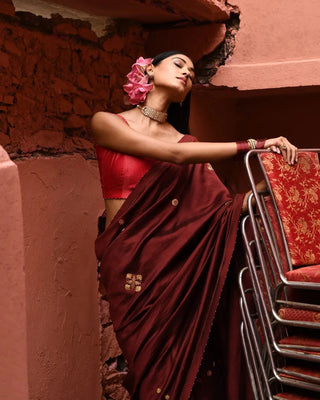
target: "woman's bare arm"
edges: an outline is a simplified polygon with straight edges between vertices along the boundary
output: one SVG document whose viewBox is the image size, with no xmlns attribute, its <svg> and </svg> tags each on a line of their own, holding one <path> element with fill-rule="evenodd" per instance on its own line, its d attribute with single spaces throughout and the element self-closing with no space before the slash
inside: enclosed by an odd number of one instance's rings
<svg viewBox="0 0 320 400">
<path fill-rule="evenodd" d="M 198 142 L 172 143 L 160 140 L 140 133 L 131 128 L 122 120 L 117 115 L 103 112 L 98 112 L 93 117 L 91 121 L 91 128 L 96 143 L 101 146 L 117 151 L 133 155 L 149 157 L 178 164 L 212 162 L 234 156 L 237 152 L 237 147 L 236 142 L 215 143 L 213 142 Z M 280 137 L 281 138 L 269 139 L 266 142 L 265 148 L 279 146 L 283 143 L 284 138 Z M 285 138 L 287 148 L 288 160 L 295 159 L 294 151 L 290 146 L 294 147 Z"/>
</svg>

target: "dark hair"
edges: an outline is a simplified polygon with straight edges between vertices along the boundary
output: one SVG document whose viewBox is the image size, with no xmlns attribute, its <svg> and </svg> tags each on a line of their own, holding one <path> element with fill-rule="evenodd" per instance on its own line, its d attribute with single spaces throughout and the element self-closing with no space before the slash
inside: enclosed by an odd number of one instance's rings
<svg viewBox="0 0 320 400">
<path fill-rule="evenodd" d="M 154 57 L 153 60 L 152 64 L 156 66 L 157 65 L 163 60 L 167 58 L 176 54 L 184 54 L 187 56 L 184 52 L 177 50 L 172 50 L 170 51 L 166 51 L 159 54 Z"/>
<path fill-rule="evenodd" d="M 182 134 L 189 134 L 189 125 L 190 103 L 191 93 L 188 94 L 182 104 L 176 103 L 171 103 L 168 110 L 168 117 L 167 119 L 170 124 Z M 156 67 L 160 62 L 169 57 L 176 54 L 185 54 L 189 58 L 184 52 L 176 50 L 169 51 L 163 52 L 155 56 L 152 63 Z"/>
</svg>

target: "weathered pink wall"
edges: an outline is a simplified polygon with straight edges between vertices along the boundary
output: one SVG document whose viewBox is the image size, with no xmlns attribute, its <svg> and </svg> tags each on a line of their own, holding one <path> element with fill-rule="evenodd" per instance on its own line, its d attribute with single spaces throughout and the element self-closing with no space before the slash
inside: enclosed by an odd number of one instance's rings
<svg viewBox="0 0 320 400">
<path fill-rule="evenodd" d="M 232 55 L 210 80 L 211 87 L 194 87 L 192 99 L 191 126 L 192 132 L 202 140 L 230 141 L 251 138 L 264 138 L 284 135 L 299 147 L 319 147 L 319 135 L 320 117 L 317 110 L 320 98 L 320 54 L 319 39 L 320 35 L 319 0 L 311 0 L 306 3 L 296 0 L 272 0 L 267 2 L 252 0 L 233 0 L 232 4 L 240 8 L 240 26 L 235 38 L 235 47 Z M 227 184 L 236 191 L 247 191 L 248 183 L 244 171 L 242 160 L 217 163 L 216 167 Z"/>
<path fill-rule="evenodd" d="M 0 265 L 0 352 L 0 399 L 7 400 L 28 400 L 27 357 L 26 334 L 26 303 L 24 257 L 23 228 L 19 175 L 16 165 L 11 161 L 4 149 L 0 146 L 0 244 L 0 252 L 1 256 Z"/>
<path fill-rule="evenodd" d="M 100 374 L 100 327 L 96 265 L 94 250 L 94 240 L 97 230 L 96 222 L 99 212 L 103 207 L 99 185 L 99 179 L 96 162 L 84 159 L 79 155 L 46 158 L 40 157 L 17 161 L 21 183 L 22 205 L 25 245 L 27 322 L 28 344 L 28 370 L 30 385 L 30 400 L 68 400 L 75 398 L 82 400 L 100 400 L 101 393 Z"/>
<path fill-rule="evenodd" d="M 162 46 L 170 47 L 170 35 L 161 36 L 161 29 L 153 31 L 148 40 L 145 30 L 135 25 L 123 25 L 99 39 L 83 21 L 68 21 L 57 18 L 43 20 L 33 15 L 15 14 L 10 0 L 0 2 L 1 23 L 0 28 L 0 141 L 18 165 L 21 183 L 25 254 L 25 282 L 23 273 L 21 200 L 1 205 L 10 219 L 4 219 L 3 231 L 14 234 L 14 248 L 7 246 L 9 264 L 16 269 L 7 268 L 5 277 L 15 284 L 16 293 L 7 285 L 0 293 L 0 302 L 11 311 L 4 322 L 15 332 L 9 339 L 0 339 L 7 348 L 7 357 L 0 362 L 0 372 L 5 372 L 0 391 L 0 398 L 27 400 L 27 366 L 31 400 L 101 400 L 100 374 L 99 319 L 95 258 L 93 250 L 97 217 L 103 206 L 93 148 L 86 125 L 92 113 L 98 109 L 121 111 L 123 78 L 135 58 L 144 53 L 144 43 L 148 51 L 163 50 Z M 297 0 L 258 2 L 254 0 L 234 0 L 235 5 L 240 7 L 240 29 L 236 36 L 235 53 L 210 81 L 219 88 L 195 89 L 192 98 L 191 131 L 202 140 L 231 140 L 284 134 L 300 146 L 317 146 L 319 91 L 306 88 L 298 91 L 299 86 L 319 85 L 319 59 L 317 9 L 318 0 L 310 0 L 307 7 Z M 223 40 L 224 26 L 219 24 L 193 28 L 202 35 L 207 32 L 215 37 L 198 47 L 193 32 L 180 27 L 177 45 L 186 34 L 188 48 L 197 59 L 202 52 L 210 51 Z M 245 190 L 247 183 L 239 162 L 228 161 L 216 167 L 228 185 L 235 190 Z M 106 329 L 102 341 L 102 360 L 117 356 L 119 351 L 112 337 L 110 319 L 105 315 Z M 118 378 L 112 371 L 105 371 L 103 385 L 124 397 Z M 27 310 L 28 350 L 28 363 L 26 353 L 25 306 Z M 10 201 L 19 197 L 15 189 L 7 194 Z M 8 189 L 0 179 L 1 193 Z M 16 380 L 8 385 L 10 373 Z M 291 92 L 277 89 L 291 87 Z"/>
<path fill-rule="evenodd" d="M 1 221 L 1 237 L 6 235 L 0 246 L 6 252 L 5 267 L 0 285 L 8 284 L 0 293 L 0 301 L 3 321 L 0 340 L 4 355 L 0 361 L 0 398 L 6 400 L 69 400 L 75 398 L 82 400 L 101 400 L 101 346 L 98 290 L 94 241 L 97 234 L 97 217 L 104 209 L 93 145 L 88 128 L 88 121 L 95 110 L 102 109 L 120 111 L 123 100 L 122 84 L 128 68 L 137 57 L 142 54 L 144 33 L 138 25 L 129 23 L 121 28 L 114 26 L 105 37 L 98 38 L 85 22 L 77 20 L 66 20 L 61 17 L 46 19 L 27 13 L 16 14 L 10 0 L 0 3 L 0 142 L 18 166 L 20 176 L 21 196 L 18 181 L 0 180 L 1 214 L 9 217 Z M 113 354 L 114 338 L 109 335 L 109 349 L 104 346 L 104 357 L 109 358 Z M 3 193 L 7 193 L 5 204 Z"/>
<path fill-rule="evenodd" d="M 320 33 L 319 0 L 310 0 L 303 2 L 299 0 L 270 0 L 266 1 L 246 0 L 233 0 L 232 3 L 240 8 L 240 28 L 236 38 L 234 54 L 225 65 L 221 67 L 212 80 L 213 85 L 221 86 L 236 87 L 241 90 L 251 90 L 255 89 L 320 85 L 320 52 L 319 41 Z"/>
</svg>

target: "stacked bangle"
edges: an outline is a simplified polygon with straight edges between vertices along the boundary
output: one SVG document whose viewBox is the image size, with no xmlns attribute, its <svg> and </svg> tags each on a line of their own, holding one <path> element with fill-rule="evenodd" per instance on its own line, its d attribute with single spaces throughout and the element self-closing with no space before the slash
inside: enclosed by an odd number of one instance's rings
<svg viewBox="0 0 320 400">
<path fill-rule="evenodd" d="M 238 141 L 236 142 L 237 146 L 237 153 L 242 152 L 244 152 L 255 149 L 264 149 L 265 141 L 264 139 L 249 139 L 245 141 Z"/>
</svg>

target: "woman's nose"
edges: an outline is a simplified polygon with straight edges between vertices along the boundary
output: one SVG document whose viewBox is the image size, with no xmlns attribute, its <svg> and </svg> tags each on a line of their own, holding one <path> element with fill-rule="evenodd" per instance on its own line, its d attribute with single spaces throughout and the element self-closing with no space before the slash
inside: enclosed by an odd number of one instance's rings
<svg viewBox="0 0 320 400">
<path fill-rule="evenodd" d="M 183 76 L 184 75 L 188 76 L 186 77 L 190 76 L 190 71 L 188 70 L 184 70 L 183 72 Z"/>
</svg>

